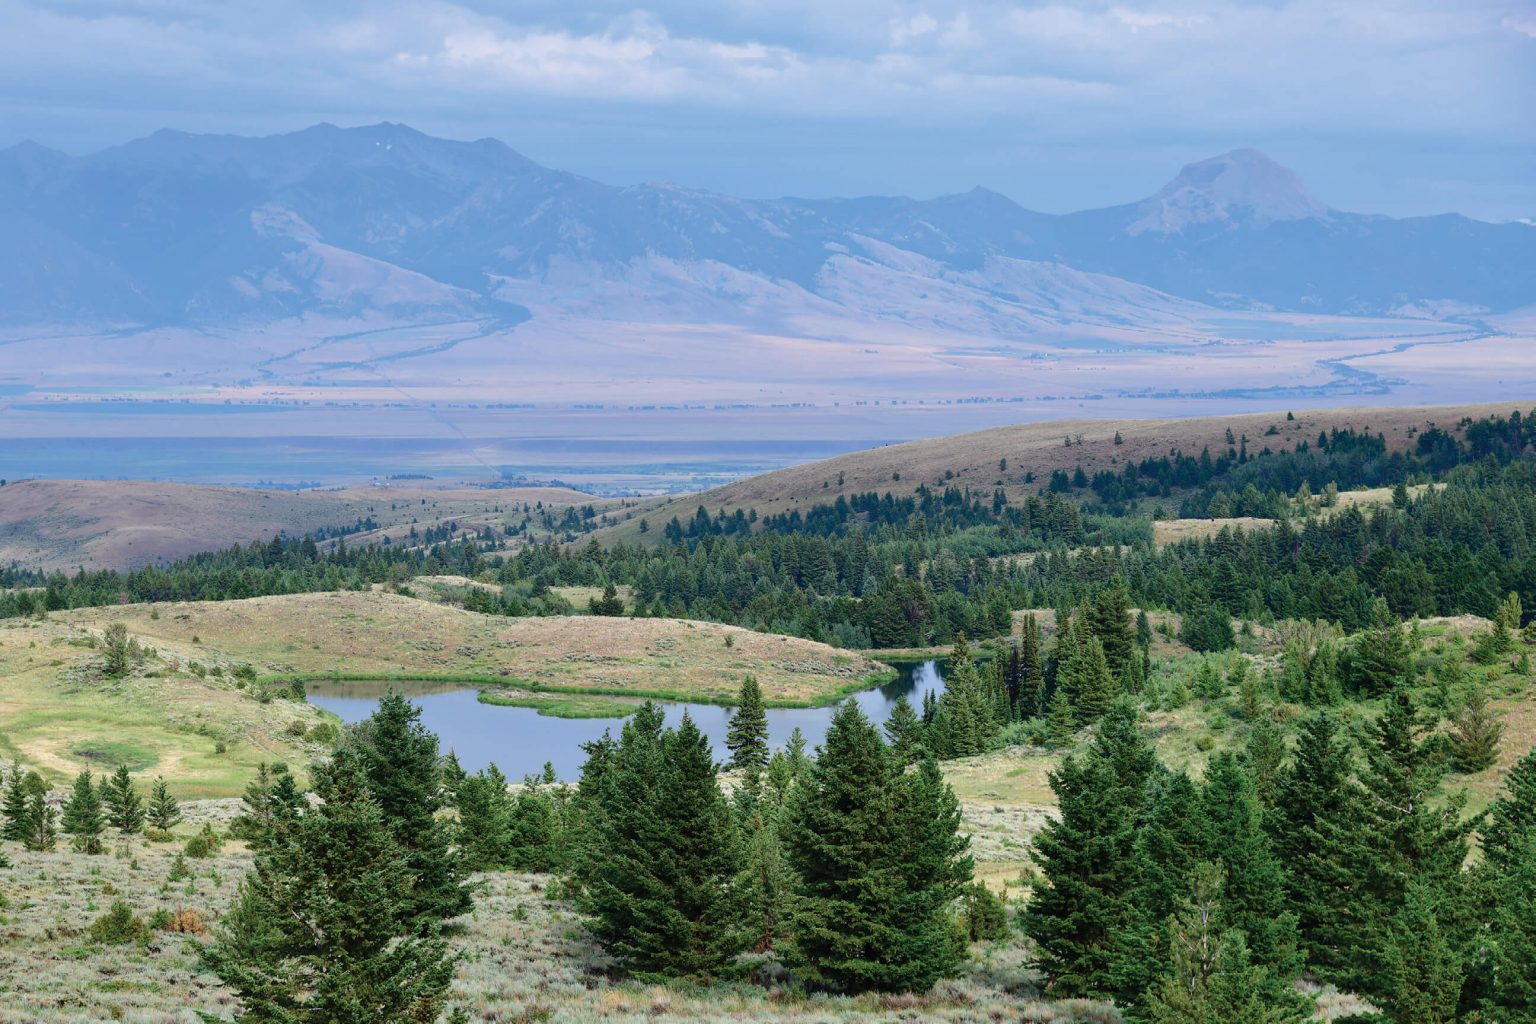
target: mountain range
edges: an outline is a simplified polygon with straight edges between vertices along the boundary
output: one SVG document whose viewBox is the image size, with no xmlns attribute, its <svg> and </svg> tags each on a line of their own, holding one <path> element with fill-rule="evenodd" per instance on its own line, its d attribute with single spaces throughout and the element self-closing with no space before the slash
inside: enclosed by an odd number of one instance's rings
<svg viewBox="0 0 1536 1024">
<path fill-rule="evenodd" d="M 28 142 L 0 151 L 0 319 L 13 323 L 254 324 L 313 314 L 404 320 L 449 316 L 518 322 L 535 306 L 606 306 L 605 316 L 623 319 L 627 302 L 665 321 L 744 315 L 762 295 L 788 289 L 838 315 L 889 314 L 918 301 L 937 305 L 941 321 L 950 290 L 964 291 L 964 314 L 1023 304 L 1040 315 L 1070 318 L 1082 303 L 1109 315 L 1132 304 L 1367 315 L 1410 310 L 1501 311 L 1536 303 L 1536 226 L 1489 223 L 1454 214 L 1401 219 L 1336 211 L 1314 198 L 1296 175 L 1255 150 L 1239 150 L 1185 166 L 1163 189 L 1141 202 L 1063 215 L 1035 212 L 985 188 L 927 200 L 893 197 L 751 200 L 668 184 L 613 186 L 541 166 L 495 140 L 447 141 L 389 123 L 351 129 L 324 124 L 290 134 L 253 138 L 166 131 L 88 156 L 73 157 Z M 934 290 L 882 292 L 857 267 L 932 283 Z"/>
</svg>

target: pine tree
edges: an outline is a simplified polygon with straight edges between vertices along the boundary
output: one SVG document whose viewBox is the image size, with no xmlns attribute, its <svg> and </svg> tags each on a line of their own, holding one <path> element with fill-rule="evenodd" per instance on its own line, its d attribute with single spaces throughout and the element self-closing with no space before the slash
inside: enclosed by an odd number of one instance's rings
<svg viewBox="0 0 1536 1024">
<path fill-rule="evenodd" d="M 1465 960 L 1455 940 L 1448 935 L 1444 919 L 1455 914 L 1441 905 L 1442 891 L 1436 887 L 1409 881 L 1403 901 L 1386 930 L 1383 970 L 1385 981 L 1372 997 L 1393 1024 L 1452 1024 L 1459 1019 L 1458 1008 L 1466 975 Z"/>
<path fill-rule="evenodd" d="M 1047 725 L 1051 744 L 1058 748 L 1068 746 L 1073 740 L 1077 730 L 1077 719 L 1065 689 L 1058 686 L 1050 698 Z"/>
<path fill-rule="evenodd" d="M 1117 575 L 1110 585 L 1099 592 L 1087 610 L 1087 623 L 1092 635 L 1100 641 L 1112 678 L 1121 678 L 1131 660 L 1136 656 L 1136 632 L 1130 609 L 1130 595 L 1122 579 Z"/>
<path fill-rule="evenodd" d="M 106 808 L 108 824 L 124 835 L 137 834 L 142 830 L 145 818 L 143 799 L 132 779 L 126 766 L 121 764 L 104 788 L 103 801 Z"/>
<path fill-rule="evenodd" d="M 448 919 L 466 913 L 473 905 L 463 866 L 451 845 L 449 824 L 437 820 L 436 813 L 444 807 L 445 797 L 437 737 L 420 724 L 420 710 L 397 692 L 385 694 L 373 715 L 353 730 L 350 737 L 365 770 L 369 787 L 397 841 L 405 849 L 415 881 L 411 899 L 416 919 L 425 932 L 429 922 Z"/>
<path fill-rule="evenodd" d="M 1019 717 L 1029 719 L 1045 715 L 1047 711 L 1045 679 L 1042 664 L 1039 626 L 1035 615 L 1029 614 L 1024 617 L 1019 653 L 1020 668 L 1019 677 Z"/>
<path fill-rule="evenodd" d="M 792 891 L 793 881 L 782 842 L 785 803 L 791 784 L 787 759 L 779 752 L 770 762 L 766 785 L 755 795 L 739 789 L 737 796 L 737 816 L 744 838 L 742 889 L 745 894 L 745 916 L 752 951 L 763 952 L 774 949 L 780 937 Z"/>
<path fill-rule="evenodd" d="M 1354 866 L 1350 861 L 1364 795 L 1353 782 L 1354 765 L 1349 745 L 1341 736 L 1337 720 L 1327 711 L 1317 711 L 1303 722 L 1293 763 L 1278 775 L 1274 805 L 1268 821 L 1276 855 L 1284 866 L 1288 908 L 1295 914 L 1307 962 L 1334 973 L 1348 968 L 1348 926 L 1356 898 Z"/>
<path fill-rule="evenodd" d="M 509 821 L 510 859 L 507 866 L 512 870 L 526 872 L 553 872 L 568 866 L 568 854 L 562 805 L 539 785 L 526 784 L 513 802 Z"/>
<path fill-rule="evenodd" d="M 1227 925 L 1222 902 L 1223 877 L 1219 866 L 1205 862 L 1191 872 L 1189 896 L 1181 900 L 1179 910 L 1169 921 L 1169 960 L 1167 973 L 1148 997 L 1148 1019 L 1155 1024 L 1299 1024 L 1310 1016 L 1308 1005 L 1275 983 L 1267 970 L 1252 963 L 1243 932 Z"/>
<path fill-rule="evenodd" d="M 286 765 L 279 763 L 270 764 L 263 762 L 258 765 L 257 776 L 248 784 L 243 796 L 243 810 L 230 824 L 230 835 L 246 842 L 254 852 L 274 842 L 280 831 L 298 810 L 299 796 Z"/>
<path fill-rule="evenodd" d="M 1295 915 L 1287 910 L 1283 871 L 1263 826 L 1263 813 L 1252 778 L 1236 755 L 1221 752 L 1207 764 L 1205 783 L 1200 792 L 1204 859 L 1222 865 L 1226 877 L 1224 903 L 1230 922 L 1244 932 L 1256 964 L 1274 973 L 1279 980 L 1288 982 L 1300 969 Z"/>
<path fill-rule="evenodd" d="M 85 769 L 76 777 L 71 796 L 64 808 L 61 821 L 63 831 L 72 837 L 72 845 L 75 850 L 87 854 L 100 854 L 104 852 L 102 837 L 106 827 L 106 821 L 99 792 L 93 783 L 91 772 Z"/>
<path fill-rule="evenodd" d="M 1391 613 L 1385 601 L 1378 598 L 1373 605 L 1373 627 L 1361 636 L 1350 662 L 1350 677 L 1357 690 L 1368 696 L 1380 695 L 1406 685 L 1410 672 L 1410 653 L 1401 625 Z"/>
<path fill-rule="evenodd" d="M 1155 755 L 1140 731 L 1134 710 L 1118 703 L 1101 721 L 1087 756 L 1070 756 L 1048 777 L 1058 800 L 1059 818 L 1048 823 L 1035 839 L 1033 856 L 1043 875 L 1026 912 L 1023 931 L 1035 942 L 1037 961 L 1053 996 L 1099 998 L 1114 995 L 1116 969 L 1121 965 L 1123 936 L 1136 925 L 1135 882 L 1131 871 L 1136 835 L 1147 784 L 1158 768 Z"/>
<path fill-rule="evenodd" d="M 1392 694 L 1381 716 L 1373 725 L 1360 780 L 1364 791 L 1360 814 L 1351 835 L 1353 848 L 1345 851 L 1343 862 L 1353 868 L 1353 919 L 1344 931 L 1348 943 L 1338 980 L 1370 999 L 1388 994 L 1393 979 L 1383 966 L 1390 928 L 1405 904 L 1409 882 L 1425 886 L 1445 914 L 1464 910 L 1459 897 L 1472 824 L 1459 819 L 1466 794 L 1455 793 L 1438 806 L 1432 801 L 1442 770 L 1437 742 L 1423 738 L 1427 728 L 1406 689 Z M 1460 924 L 1446 919 L 1444 926 L 1456 930 Z"/>
<path fill-rule="evenodd" d="M 958 969 L 959 948 L 942 940 L 957 884 L 970 878 L 953 797 L 930 758 L 913 775 L 902 774 L 889 756 L 878 732 L 853 702 L 846 702 L 835 714 L 820 754 L 786 808 L 785 850 L 799 883 L 788 921 L 792 944 L 785 954 L 798 972 L 813 987 L 844 992 L 922 990 Z"/>
<path fill-rule="evenodd" d="M 906 766 L 917 762 L 922 744 L 922 726 L 907 698 L 902 694 L 893 704 L 883 728 L 893 757 L 899 764 Z"/>
<path fill-rule="evenodd" d="M 661 723 L 659 713 L 636 730 L 626 725 L 613 766 L 603 814 L 598 821 L 598 869 L 589 881 L 584 904 L 599 942 L 639 980 L 657 980 L 674 977 L 698 980 L 716 976 L 752 937 L 746 929 L 745 894 L 739 885 L 742 866 L 740 838 L 720 787 L 708 743 L 686 712 L 677 730 L 654 731 L 649 722 Z"/>
<path fill-rule="evenodd" d="M 1267 808 L 1273 806 L 1277 795 L 1281 767 L 1286 755 L 1285 741 L 1281 730 L 1270 715 L 1264 714 L 1255 719 L 1249 733 L 1244 752 L 1246 761 L 1254 781 L 1256 793 L 1261 805 Z"/>
<path fill-rule="evenodd" d="M 431 927 L 423 937 L 412 894 L 414 876 L 354 752 L 344 748 L 314 773 L 320 805 L 303 809 L 285 831 L 283 841 L 261 850 L 214 942 L 199 951 L 204 967 L 235 991 L 243 1010 L 236 1019 L 254 1021 L 325 1021 L 329 1024 L 410 1024 L 438 1019 L 458 960 Z"/>
<path fill-rule="evenodd" d="M 1513 765 L 1506 776 L 1503 789 L 1490 805 L 1482 832 L 1482 848 L 1485 859 L 1497 869 L 1507 871 L 1514 867 L 1530 842 L 1536 838 L 1536 749 L 1532 749 Z"/>
<path fill-rule="evenodd" d="M 455 796 L 455 804 L 458 814 L 456 841 L 466 868 L 471 871 L 493 871 L 505 869 L 512 859 L 511 820 L 514 802 L 508 791 L 506 778 L 493 763 L 479 773 L 466 776 L 458 786 Z"/>
<path fill-rule="evenodd" d="M 1503 729 L 1502 725 L 1490 706 L 1486 695 L 1480 686 L 1473 686 L 1462 707 L 1454 717 L 1447 737 L 1452 765 L 1457 772 L 1468 774 L 1483 771 L 1496 763 Z"/>
<path fill-rule="evenodd" d="M 767 716 L 760 686 L 754 676 L 748 674 L 741 686 L 737 709 L 730 719 L 726 745 L 731 752 L 730 768 L 744 773 L 753 784 L 760 773 L 767 765 L 770 754 Z"/>
<path fill-rule="evenodd" d="M 1074 706 L 1079 724 L 1086 725 L 1096 722 L 1108 709 L 1116 694 L 1115 684 L 1102 644 L 1095 635 L 1089 638 L 1083 645 L 1073 667 L 1076 695 Z"/>
<path fill-rule="evenodd" d="M 151 792 L 147 814 L 147 818 L 151 827 L 161 832 L 168 832 L 182 821 L 182 815 L 177 801 L 170 794 L 164 778 L 157 778 Z"/>
<path fill-rule="evenodd" d="M 26 771 L 18 760 L 13 766 L 5 781 L 3 799 L 0 803 L 5 821 L 0 837 L 6 840 L 20 842 L 30 833 L 33 824 L 30 817 L 30 797 L 26 785 Z"/>
<path fill-rule="evenodd" d="M 1536 1024 L 1536 836 L 1527 835 L 1517 855 L 1502 859 L 1496 867 L 1491 864 L 1491 912 L 1486 947 L 1485 976 L 1480 1006 L 1487 1020 L 1501 1024 Z"/>
<path fill-rule="evenodd" d="M 26 850 L 43 852 L 55 850 L 57 835 L 57 814 L 41 792 L 35 792 L 30 796 L 26 819 L 30 830 L 22 840 Z"/>
</svg>

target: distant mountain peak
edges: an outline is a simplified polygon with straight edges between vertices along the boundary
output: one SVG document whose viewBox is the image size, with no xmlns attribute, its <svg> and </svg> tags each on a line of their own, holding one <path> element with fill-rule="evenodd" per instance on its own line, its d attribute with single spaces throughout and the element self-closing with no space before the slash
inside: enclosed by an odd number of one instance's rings
<svg viewBox="0 0 1536 1024">
<path fill-rule="evenodd" d="M 1328 208 L 1311 196 L 1300 176 L 1256 149 L 1243 148 L 1185 166 L 1163 189 L 1139 205 L 1136 218 L 1125 230 L 1133 236 L 1147 232 L 1173 235 L 1195 225 L 1215 223 L 1262 225 L 1275 222 L 1328 217 Z"/>
</svg>

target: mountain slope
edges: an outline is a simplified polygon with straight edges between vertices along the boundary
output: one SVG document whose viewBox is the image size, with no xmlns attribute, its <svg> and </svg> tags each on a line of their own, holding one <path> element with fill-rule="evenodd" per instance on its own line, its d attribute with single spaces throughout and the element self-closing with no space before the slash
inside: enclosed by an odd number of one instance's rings
<svg viewBox="0 0 1536 1024">
<path fill-rule="evenodd" d="M 828 285 L 845 259 L 871 258 L 870 239 L 888 247 L 876 261 L 933 282 L 969 275 L 962 304 L 1019 297 L 991 280 L 989 268 L 1018 259 L 1116 277 L 1187 300 L 1230 307 L 1357 313 L 1430 303 L 1501 310 L 1536 302 L 1536 233 L 1523 224 L 1492 225 L 1453 215 L 1397 220 L 1333 211 L 1311 196 L 1297 176 L 1252 149 L 1187 165 L 1167 186 L 1141 203 L 1062 216 L 1036 213 L 986 189 L 929 200 L 899 198 L 745 200 L 672 185 L 610 186 L 536 164 L 497 141 L 457 142 L 431 138 L 400 124 L 346 129 L 325 125 L 274 137 L 200 136 L 168 131 L 78 159 L 24 143 L 0 156 L 0 295 L 10 322 L 129 320 L 141 323 L 263 322 L 310 314 L 411 319 L 488 317 L 515 321 L 525 314 L 511 301 L 548 306 L 564 281 L 618 281 L 657 259 L 683 267 L 716 266 L 778 288 L 789 284 L 860 318 L 871 314 L 856 295 Z M 663 317 L 688 321 L 713 300 L 709 286 L 673 289 Z M 1116 316 L 1114 300 L 1098 313 Z"/>
</svg>

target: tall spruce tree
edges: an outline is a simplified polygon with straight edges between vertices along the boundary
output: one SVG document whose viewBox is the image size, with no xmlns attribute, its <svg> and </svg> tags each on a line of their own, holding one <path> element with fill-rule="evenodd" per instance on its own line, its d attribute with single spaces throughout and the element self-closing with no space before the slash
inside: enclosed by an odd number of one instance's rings
<svg viewBox="0 0 1536 1024">
<path fill-rule="evenodd" d="M 125 835 L 137 834 L 142 830 L 145 818 L 143 800 L 125 764 L 120 766 L 104 787 L 103 798 L 109 825 Z"/>
<path fill-rule="evenodd" d="M 85 769 L 76 777 L 70 797 L 66 803 L 61 818 L 62 830 L 71 837 L 72 845 L 77 852 L 94 855 L 104 852 L 102 837 L 107 826 L 99 791 L 93 783 L 91 771 Z"/>
<path fill-rule="evenodd" d="M 904 766 L 916 763 L 922 746 L 922 725 L 906 696 L 901 694 L 893 704 L 883 728 L 893 756 L 898 763 Z"/>
<path fill-rule="evenodd" d="M 152 788 L 147 810 L 147 819 L 150 827 L 161 832 L 168 832 L 182 821 L 182 813 L 178 803 L 170 793 L 164 778 L 157 777 Z"/>
<path fill-rule="evenodd" d="M 1116 685 L 1102 645 L 1097 636 L 1092 636 L 1082 645 L 1079 656 L 1069 665 L 1073 675 L 1073 688 L 1076 694 L 1074 705 L 1079 725 L 1087 725 L 1096 722 L 1108 709 L 1116 695 Z"/>
<path fill-rule="evenodd" d="M 1351 835 L 1353 847 L 1345 851 L 1344 861 L 1353 871 L 1353 918 L 1344 932 L 1349 945 L 1337 979 L 1368 998 L 1387 998 L 1395 981 L 1385 966 L 1391 927 L 1403 909 L 1411 883 L 1425 887 L 1425 898 L 1436 906 L 1453 945 L 1467 942 L 1463 870 L 1472 823 L 1460 818 L 1466 795 L 1457 792 L 1438 804 L 1434 798 L 1443 768 L 1438 741 L 1425 737 L 1427 727 L 1406 688 L 1392 693 L 1381 716 L 1372 725 L 1360 779 L 1364 792 L 1359 819 Z"/>
<path fill-rule="evenodd" d="M 1272 850 L 1254 780 L 1240 759 L 1231 753 L 1221 753 L 1210 759 L 1201 793 L 1203 859 L 1222 865 L 1225 877 L 1224 902 L 1230 923 L 1244 932 L 1255 964 L 1273 973 L 1278 981 L 1288 983 L 1301 969 L 1295 914 L 1287 910 L 1283 868 Z"/>
<path fill-rule="evenodd" d="M 57 814 L 42 792 L 33 792 L 29 799 L 26 820 L 28 824 L 28 831 L 22 840 L 24 847 L 30 851 L 46 852 L 54 850 L 57 838 Z"/>
<path fill-rule="evenodd" d="M 1043 716 L 1047 713 L 1046 694 L 1046 684 L 1042 662 L 1040 632 L 1038 622 L 1034 614 L 1025 615 L 1018 652 L 1020 664 L 1019 679 L 1019 717 L 1025 719 Z"/>
<path fill-rule="evenodd" d="M 792 942 L 786 956 L 811 986 L 840 992 L 922 990 L 958 969 L 959 950 L 955 943 L 941 941 L 957 882 L 970 876 L 952 796 L 930 759 L 912 776 L 899 772 L 876 729 L 852 701 L 836 711 L 820 754 L 799 786 L 794 788 L 786 815 L 785 848 L 798 880 L 789 920 Z"/>
<path fill-rule="evenodd" d="M 1306 1002 L 1276 983 L 1268 970 L 1253 963 L 1242 931 L 1229 925 L 1223 906 L 1223 877 L 1219 866 L 1203 862 L 1190 873 L 1190 895 L 1181 899 L 1178 911 L 1169 919 L 1169 959 L 1166 973 L 1149 994 L 1147 1018 L 1154 1024 L 1299 1024 L 1311 1015 Z"/>
<path fill-rule="evenodd" d="M 1522 846 L 1496 864 L 1489 862 L 1491 910 L 1482 965 L 1480 1007 L 1487 1020 L 1496 1024 L 1536 1024 L 1536 835 L 1526 834 Z"/>
<path fill-rule="evenodd" d="M 1336 975 L 1349 967 L 1351 923 L 1354 919 L 1358 880 L 1351 860 L 1365 796 L 1353 781 L 1354 761 L 1351 750 L 1333 714 L 1325 710 L 1312 713 L 1302 724 L 1293 762 L 1277 777 L 1275 802 L 1267 820 L 1276 855 L 1284 867 L 1288 909 L 1295 915 L 1305 960 L 1326 973 Z"/>
<path fill-rule="evenodd" d="M 4 825 L 0 832 L 0 838 L 17 842 L 23 841 L 31 829 L 30 808 L 30 796 L 26 784 L 27 771 L 18 760 L 12 765 L 11 770 L 5 780 L 3 799 L 0 804 L 3 809 Z"/>
<path fill-rule="evenodd" d="M 1487 861 L 1501 870 L 1511 869 L 1524 853 L 1532 839 L 1536 839 L 1536 749 L 1532 749 L 1512 766 L 1504 781 L 1504 788 L 1491 804 L 1481 830 L 1483 854 Z"/>
<path fill-rule="evenodd" d="M 1492 766 L 1497 760 L 1503 727 L 1481 687 L 1473 686 L 1462 706 L 1453 718 L 1447 738 L 1452 766 L 1457 772 L 1468 774 L 1482 771 Z"/>
<path fill-rule="evenodd" d="M 213 943 L 199 951 L 204 966 L 234 991 L 242 1007 L 236 1019 L 256 1022 L 325 1021 L 329 1024 L 414 1024 L 439 1018 L 458 959 L 430 926 L 424 936 L 412 896 L 414 873 L 372 791 L 357 753 L 344 748 L 314 772 L 319 805 L 304 808 L 284 832 L 284 840 L 260 851 Z"/>
<path fill-rule="evenodd" d="M 1118 679 L 1123 676 L 1131 660 L 1137 656 L 1135 627 L 1130 610 L 1130 596 L 1123 580 L 1117 575 L 1109 586 L 1101 589 L 1087 609 L 1087 620 L 1090 631 L 1100 641 L 1112 678 Z"/>
<path fill-rule="evenodd" d="M 1036 961 L 1053 996 L 1103 998 L 1115 995 L 1117 970 L 1123 966 L 1123 942 L 1138 921 L 1132 865 L 1136 838 L 1149 781 L 1161 771 L 1153 751 L 1140 732 L 1136 711 L 1119 702 L 1100 721 L 1093 743 L 1085 756 L 1070 756 L 1048 777 L 1058 800 L 1059 817 L 1046 825 L 1035 839 L 1033 857 L 1044 875 L 1024 915 L 1024 931 L 1036 945 Z"/>
<path fill-rule="evenodd" d="M 598 869 L 589 880 L 584 902 L 595 937 L 631 974 L 642 980 L 681 978 L 700 980 L 717 976 L 754 936 L 747 928 L 745 893 L 741 886 L 742 852 L 731 811 L 720 788 L 708 741 L 686 713 L 676 730 L 625 729 L 612 768 L 597 844 Z"/>
<path fill-rule="evenodd" d="M 771 753 L 768 738 L 768 722 L 761 688 L 754 676 L 748 675 L 741 685 L 737 708 L 730 720 L 726 744 L 731 753 L 730 767 L 745 774 L 750 781 L 755 781 L 767 764 Z"/>
<path fill-rule="evenodd" d="M 505 869 L 512 859 L 511 821 L 513 810 L 513 799 L 508 790 L 506 779 L 493 762 L 479 773 L 465 776 L 455 791 L 455 806 L 458 813 L 456 839 L 465 868 L 472 871 L 493 871 Z"/>
<path fill-rule="evenodd" d="M 363 766 L 370 789 L 398 843 L 405 849 L 415 881 L 410 903 L 424 935 L 434 922 L 465 914 L 472 906 L 472 896 L 459 855 L 452 847 L 449 823 L 437 820 L 437 813 L 444 807 L 446 795 L 436 735 L 421 725 L 420 710 L 398 692 L 386 693 L 373 715 L 351 731 L 348 737 Z"/>
</svg>

